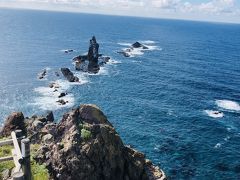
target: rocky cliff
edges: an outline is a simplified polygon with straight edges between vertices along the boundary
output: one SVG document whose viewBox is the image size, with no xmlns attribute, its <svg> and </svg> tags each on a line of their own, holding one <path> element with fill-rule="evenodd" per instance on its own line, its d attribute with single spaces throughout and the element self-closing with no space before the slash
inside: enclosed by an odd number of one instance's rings
<svg viewBox="0 0 240 180">
<path fill-rule="evenodd" d="M 22 113 L 14 113 L 8 117 L 2 130 L 1 135 L 6 137 L 13 129 L 22 129 L 30 139 L 32 144 L 40 144 L 40 147 L 33 157 L 35 161 L 46 166 L 49 172 L 51 179 L 68 180 L 147 180 L 166 179 L 165 175 L 159 168 L 154 166 L 149 159 L 148 161 L 143 154 L 129 147 L 124 145 L 119 135 L 103 113 L 96 105 L 82 105 L 81 106 L 63 115 L 62 120 L 58 123 L 53 123 L 53 116 L 50 111 L 46 116 L 39 117 L 35 116 L 31 118 L 24 118 Z"/>
</svg>

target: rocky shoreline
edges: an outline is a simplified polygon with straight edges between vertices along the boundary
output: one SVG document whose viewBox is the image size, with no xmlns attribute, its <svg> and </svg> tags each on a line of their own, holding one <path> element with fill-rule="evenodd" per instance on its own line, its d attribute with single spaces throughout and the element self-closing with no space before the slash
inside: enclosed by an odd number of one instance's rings
<svg viewBox="0 0 240 180">
<path fill-rule="evenodd" d="M 58 123 L 54 123 L 53 112 L 48 112 L 46 116 L 34 116 L 30 118 L 24 118 L 24 115 L 20 112 L 12 113 L 6 120 L 3 128 L 0 133 L 1 137 L 5 137 L 10 135 L 11 131 L 18 129 L 21 129 L 30 140 L 33 145 L 38 143 L 39 147 L 33 158 L 36 162 L 45 166 L 48 170 L 50 179 L 69 180 L 81 179 L 82 180 L 141 180 L 162 180 L 166 179 L 164 172 L 160 169 L 152 164 L 150 160 L 146 159 L 144 154 L 137 151 L 128 146 L 124 145 L 119 135 L 103 113 L 96 105 L 90 105 L 86 104 L 78 107 L 63 115 L 62 120 Z"/>
</svg>

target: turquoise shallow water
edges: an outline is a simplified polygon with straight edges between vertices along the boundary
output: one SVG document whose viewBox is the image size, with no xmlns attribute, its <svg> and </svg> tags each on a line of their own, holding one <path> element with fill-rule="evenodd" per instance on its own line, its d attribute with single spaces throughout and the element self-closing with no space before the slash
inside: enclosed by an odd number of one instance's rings
<svg viewBox="0 0 240 180">
<path fill-rule="evenodd" d="M 92 103 L 100 106 L 126 143 L 145 153 L 156 164 L 161 166 L 171 179 L 240 179 L 240 173 L 240 105 L 240 25 L 183 21 L 149 19 L 49 12 L 39 11 L 7 10 L 0 9 L 0 90 L 1 94 L 0 103 L 0 118 L 2 122 L 11 111 L 23 111 L 26 116 L 44 113 L 46 109 L 53 110 L 56 120 L 69 109 L 83 103 Z M 96 36 L 102 53 L 111 56 L 112 61 L 102 69 L 98 75 L 77 74 L 83 83 L 71 85 L 62 78 L 56 78 L 53 73 L 63 66 L 74 70 L 71 59 L 76 55 L 87 52 L 89 39 L 92 35 Z M 52 81 L 58 81 L 61 85 L 63 90 L 70 94 L 66 97 L 70 103 L 64 109 L 56 105 L 55 97 L 46 86 Z M 136 41 L 140 41 L 152 49 L 142 54 L 137 50 L 131 58 L 125 58 L 115 52 Z M 45 67 L 48 71 L 47 79 L 42 81 L 37 80 L 37 75 Z M 63 49 L 74 49 L 74 53 L 64 54 Z M 221 111 L 220 117 L 215 117 L 214 110 Z"/>
</svg>

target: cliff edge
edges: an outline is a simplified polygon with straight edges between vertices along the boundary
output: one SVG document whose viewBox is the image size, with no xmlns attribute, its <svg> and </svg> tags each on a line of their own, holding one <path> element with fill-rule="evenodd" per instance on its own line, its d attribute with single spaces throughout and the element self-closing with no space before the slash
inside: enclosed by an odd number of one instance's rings
<svg viewBox="0 0 240 180">
<path fill-rule="evenodd" d="M 24 118 L 22 113 L 14 113 L 9 116 L 0 134 L 2 136 L 8 136 L 12 130 L 18 129 L 22 129 L 30 139 L 32 144 L 40 144 L 39 148 L 33 157 L 37 163 L 45 165 L 48 170 L 51 179 L 68 180 L 154 180 L 164 180 L 166 177 L 162 170 L 152 164 L 150 160 L 145 159 L 145 155 L 129 147 L 124 145 L 120 137 L 101 110 L 96 105 L 81 105 L 81 106 L 63 115 L 62 120 L 58 123 L 53 122 L 54 119 L 51 111 L 44 117 L 40 117 L 34 116 L 30 118 Z"/>
</svg>

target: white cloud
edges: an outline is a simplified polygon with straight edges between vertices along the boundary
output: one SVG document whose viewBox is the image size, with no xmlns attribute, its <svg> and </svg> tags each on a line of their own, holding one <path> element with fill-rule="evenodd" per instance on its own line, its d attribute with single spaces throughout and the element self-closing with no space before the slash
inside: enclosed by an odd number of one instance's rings
<svg viewBox="0 0 240 180">
<path fill-rule="evenodd" d="M 0 6 L 8 6 L 34 8 L 42 9 L 61 10 L 74 11 L 83 12 L 104 13 L 109 14 L 142 16 L 153 17 L 175 18 L 184 17 L 192 19 L 192 13 L 197 17 L 203 17 L 207 20 L 206 18 L 213 16 L 220 16 L 223 20 L 225 16 L 227 17 L 233 16 L 240 23 L 240 11 L 237 5 L 236 0 L 209 0 L 206 2 L 198 3 L 191 0 L 0 0 Z M 205 16 L 210 15 L 212 16 Z"/>
</svg>

